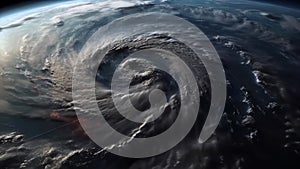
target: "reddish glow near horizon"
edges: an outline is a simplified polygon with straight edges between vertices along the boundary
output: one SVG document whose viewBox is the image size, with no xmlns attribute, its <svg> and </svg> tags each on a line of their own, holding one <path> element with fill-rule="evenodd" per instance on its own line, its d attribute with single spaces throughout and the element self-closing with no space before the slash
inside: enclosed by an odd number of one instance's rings
<svg viewBox="0 0 300 169">
<path fill-rule="evenodd" d="M 69 126 L 75 126 L 75 128 L 70 134 L 70 135 L 75 136 L 88 136 L 88 132 L 87 134 L 82 128 L 79 122 L 84 123 L 88 120 L 84 119 L 80 119 L 76 117 L 66 117 L 61 115 L 57 112 L 51 112 L 50 114 L 50 118 L 54 120 L 56 120 L 68 123 L 71 125 Z M 88 127 L 92 130 L 89 131 L 93 131 L 98 130 L 96 129 L 100 127 L 100 125 L 99 123 L 95 124 L 88 124 L 87 122 Z"/>
</svg>

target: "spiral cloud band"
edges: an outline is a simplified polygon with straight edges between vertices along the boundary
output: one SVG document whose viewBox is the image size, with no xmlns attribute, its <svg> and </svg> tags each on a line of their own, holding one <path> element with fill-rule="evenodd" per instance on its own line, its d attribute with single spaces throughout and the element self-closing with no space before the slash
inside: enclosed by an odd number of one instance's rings
<svg viewBox="0 0 300 169">
<path fill-rule="evenodd" d="M 111 96 L 115 107 L 123 117 L 133 122 L 144 124 L 154 121 L 162 115 L 168 103 L 168 100 L 163 90 L 156 88 L 152 88 L 149 92 L 149 98 L 150 108 L 142 112 L 132 105 L 130 97 L 130 88 L 132 80 L 138 72 L 146 73 L 151 70 L 160 70 L 170 75 L 176 82 L 179 89 L 180 99 L 180 107 L 177 118 L 171 126 L 163 132 L 157 135 L 149 137 L 141 138 L 135 137 L 138 133 L 128 136 L 119 132 L 108 123 L 99 108 L 95 92 L 96 76 L 101 76 L 101 71 L 97 73 L 99 66 L 115 43 L 133 37 L 142 37 L 145 35 L 162 34 L 177 40 L 191 49 L 203 63 L 208 74 L 211 88 L 211 102 L 208 114 L 199 138 L 200 143 L 205 142 L 213 133 L 218 125 L 224 109 L 226 98 L 226 84 L 225 75 L 221 61 L 216 51 L 209 40 L 201 30 L 189 22 L 181 18 L 172 15 L 159 13 L 142 13 L 126 16 L 118 19 L 102 27 L 91 36 L 86 43 L 81 51 L 74 69 L 72 93 L 77 116 L 82 127 L 92 140 L 105 150 L 121 156 L 135 158 L 141 158 L 153 156 L 166 152 L 178 144 L 189 132 L 196 121 L 199 110 L 200 98 L 200 93 L 195 76 L 189 67 L 180 57 L 173 53 L 164 49 L 158 48 L 150 48 L 137 51 L 125 58 L 118 66 L 113 73 L 110 86 Z M 143 62 L 143 65 L 138 64 L 138 61 Z M 90 128 L 91 124 L 97 128 Z M 137 62 L 132 65 L 132 61 Z"/>
</svg>

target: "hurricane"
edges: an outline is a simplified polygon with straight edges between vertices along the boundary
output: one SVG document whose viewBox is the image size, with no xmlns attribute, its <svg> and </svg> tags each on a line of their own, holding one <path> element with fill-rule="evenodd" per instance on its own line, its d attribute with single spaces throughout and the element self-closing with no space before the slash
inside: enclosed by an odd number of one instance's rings
<svg viewBox="0 0 300 169">
<path fill-rule="evenodd" d="M 237 168 L 282 168 L 299 169 L 300 140 L 299 129 L 299 73 L 300 13 L 298 9 L 273 4 L 240 0 L 205 1 L 153 0 L 146 1 L 134 0 L 111 0 L 105 1 L 84 0 L 80 1 L 52 2 L 38 6 L 29 7 L 8 13 L 0 13 L 0 168 L 89 168 L 134 169 L 147 168 L 160 169 Z"/>
</svg>

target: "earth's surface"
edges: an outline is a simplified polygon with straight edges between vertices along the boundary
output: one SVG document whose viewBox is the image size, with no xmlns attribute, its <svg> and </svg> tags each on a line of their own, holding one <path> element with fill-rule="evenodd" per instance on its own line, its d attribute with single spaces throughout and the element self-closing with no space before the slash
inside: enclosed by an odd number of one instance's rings
<svg viewBox="0 0 300 169">
<path fill-rule="evenodd" d="M 173 168 L 184 169 L 230 169 L 274 168 L 300 169 L 300 92 L 298 88 L 300 84 L 300 10 L 254 2 L 233 0 L 229 1 L 183 1 L 179 0 L 161 1 L 133 1 L 79 1 L 50 4 L 0 16 L 0 168 L 63 168 L 148 169 L 169 169 Z M 161 155 L 144 159 L 132 159 L 120 157 L 106 152 L 91 141 L 81 128 L 77 120 L 72 101 L 72 72 L 79 52 L 89 37 L 100 27 L 120 17 L 141 12 L 156 12 L 169 13 L 183 18 L 199 27 L 209 38 L 219 54 L 225 70 L 227 82 L 227 100 L 225 110 L 220 124 L 212 137 L 204 145 L 196 141 L 201 127 L 201 117 L 185 140 L 169 151 Z M 165 37 L 154 34 L 146 39 L 137 39 L 135 44 L 124 41 L 112 49 L 105 66 L 110 70 L 113 64 L 110 59 L 136 49 L 155 46 L 159 44 L 167 48 L 169 43 L 178 45 L 173 50 L 184 55 L 186 51 L 183 46 Z M 136 82 L 161 83 L 174 88 L 161 72 L 150 72 Z M 109 117 L 123 133 L 130 132 L 132 126 L 117 118 Z M 105 109 L 108 115 L 112 110 L 108 98 L 99 95 L 99 107 Z M 165 129 L 173 118 L 165 118 L 164 124 L 155 127 L 155 132 Z M 109 71 L 104 76 L 96 79 L 101 83 L 106 84 Z M 98 88 L 100 91 L 108 89 Z M 143 131 L 146 135 L 148 130 Z"/>
</svg>

